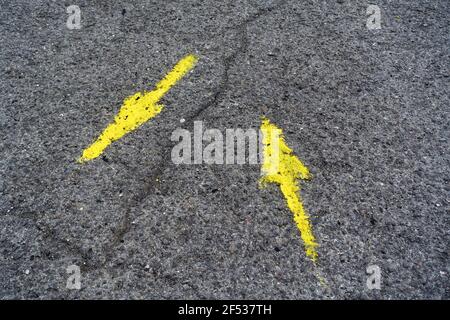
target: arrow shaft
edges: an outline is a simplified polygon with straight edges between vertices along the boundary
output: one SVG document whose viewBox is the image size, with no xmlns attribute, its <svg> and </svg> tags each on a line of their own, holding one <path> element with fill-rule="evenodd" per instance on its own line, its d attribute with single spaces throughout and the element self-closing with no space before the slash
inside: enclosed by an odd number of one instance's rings
<svg viewBox="0 0 450 320">
<path fill-rule="evenodd" d="M 293 184 L 281 184 L 280 187 L 283 194 L 287 202 L 288 207 L 293 214 L 293 218 L 299 231 L 300 231 L 300 235 L 304 243 L 306 256 L 307 255 L 314 263 L 317 259 L 318 255 L 316 251 L 317 244 L 314 236 L 312 231 L 312 227 L 299 195 L 298 187 Z"/>
</svg>

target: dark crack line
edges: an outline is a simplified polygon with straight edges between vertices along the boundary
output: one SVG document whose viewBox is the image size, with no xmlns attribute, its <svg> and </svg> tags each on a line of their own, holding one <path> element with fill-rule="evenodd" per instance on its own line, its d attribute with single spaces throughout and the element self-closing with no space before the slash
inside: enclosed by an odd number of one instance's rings
<svg viewBox="0 0 450 320">
<path fill-rule="evenodd" d="M 57 244 L 62 245 L 65 251 L 79 256 L 82 262 L 82 267 L 84 271 L 91 271 L 106 267 L 107 263 L 110 261 L 115 247 L 122 242 L 124 237 L 131 230 L 131 212 L 139 206 L 156 188 L 156 179 L 161 176 L 171 162 L 170 156 L 173 145 L 170 143 L 163 147 L 165 151 L 163 157 L 145 183 L 143 189 L 136 195 L 126 202 L 126 208 L 120 226 L 114 231 L 110 244 L 105 247 L 105 259 L 102 261 L 93 261 L 91 256 L 85 252 L 82 248 L 66 241 L 58 236 L 53 229 L 45 225 L 41 225 L 37 216 L 31 216 L 37 229 L 47 241 Z M 229 86 L 229 71 L 236 62 L 239 56 L 247 53 L 249 44 L 248 31 L 248 25 L 262 17 L 281 8 L 286 2 L 281 0 L 277 5 L 267 8 L 261 9 L 244 21 L 235 27 L 225 30 L 236 29 L 236 34 L 240 34 L 239 47 L 230 55 L 223 59 L 224 70 L 219 85 L 215 88 L 213 96 L 203 103 L 193 114 L 188 117 L 186 122 L 192 127 L 194 122 L 199 116 L 210 108 L 218 105 L 227 91 Z M 77 170 L 70 173 L 74 174 Z"/>
<path fill-rule="evenodd" d="M 239 46 L 231 55 L 224 57 L 223 62 L 224 70 L 221 79 L 220 84 L 216 87 L 214 95 L 205 102 L 191 115 L 186 119 L 189 127 L 193 127 L 195 120 L 202 114 L 212 107 L 218 105 L 227 91 L 229 86 L 229 71 L 235 64 L 239 56 L 246 54 L 249 46 L 248 26 L 262 17 L 281 8 L 287 1 L 281 1 L 276 5 L 268 8 L 264 8 L 259 10 L 236 27 L 236 34 L 240 35 Z M 138 208 L 147 197 L 155 191 L 156 187 L 156 180 L 162 175 L 164 171 L 171 163 L 171 150 L 174 144 L 168 144 L 161 160 L 157 165 L 157 169 L 152 173 L 144 184 L 143 190 L 126 202 L 126 208 L 120 225 L 113 234 L 110 244 L 105 248 L 106 256 L 105 264 L 110 261 L 115 247 L 121 243 L 126 235 L 131 229 L 131 213 L 134 209 Z"/>
</svg>

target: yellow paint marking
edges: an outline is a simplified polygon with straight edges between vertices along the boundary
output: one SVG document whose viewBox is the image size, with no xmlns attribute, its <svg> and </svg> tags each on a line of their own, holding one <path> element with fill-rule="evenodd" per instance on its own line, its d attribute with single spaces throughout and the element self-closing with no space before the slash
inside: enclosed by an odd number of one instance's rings
<svg viewBox="0 0 450 320">
<path fill-rule="evenodd" d="M 262 118 L 261 131 L 263 135 L 263 152 L 262 177 L 260 181 L 262 187 L 268 183 L 275 183 L 279 185 L 289 208 L 294 216 L 294 220 L 300 232 L 305 247 L 306 255 L 314 262 L 316 262 L 318 255 L 316 251 L 317 244 L 313 234 L 309 218 L 303 207 L 299 192 L 300 188 L 297 181 L 299 179 L 310 179 L 310 174 L 307 168 L 293 153 L 292 149 L 288 147 L 284 140 L 282 130 L 265 118 Z"/>
<path fill-rule="evenodd" d="M 106 148 L 113 142 L 119 139 L 128 133 L 136 129 L 140 126 L 160 113 L 164 106 L 158 102 L 187 72 L 193 68 L 198 59 L 197 57 L 191 54 L 181 59 L 169 73 L 158 83 L 153 91 L 134 94 L 125 99 L 119 112 L 114 119 L 97 139 L 94 143 L 84 150 L 81 157 L 77 161 L 81 163 L 94 159 L 101 155 Z"/>
</svg>

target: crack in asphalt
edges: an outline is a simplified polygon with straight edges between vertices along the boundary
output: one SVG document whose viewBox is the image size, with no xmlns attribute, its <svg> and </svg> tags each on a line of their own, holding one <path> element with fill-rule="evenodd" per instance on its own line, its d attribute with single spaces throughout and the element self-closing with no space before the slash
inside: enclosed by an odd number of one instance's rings
<svg viewBox="0 0 450 320">
<path fill-rule="evenodd" d="M 107 268 L 107 263 L 111 260 L 115 247 L 122 243 L 125 236 L 131 229 L 131 214 L 133 210 L 137 209 L 146 198 L 155 190 L 156 186 L 155 181 L 162 175 L 164 171 L 171 163 L 170 159 L 171 151 L 173 144 L 168 144 L 162 146 L 165 151 L 161 160 L 148 178 L 140 192 L 130 199 L 125 201 L 125 207 L 123 216 L 119 226 L 113 233 L 111 241 L 103 247 L 104 255 L 104 259 L 96 260 L 93 261 L 91 256 L 80 247 L 68 242 L 57 235 L 50 227 L 40 224 L 37 217 L 33 217 L 37 230 L 42 233 L 44 239 L 61 246 L 66 251 L 79 256 L 82 263 L 81 267 L 83 271 L 91 271 L 103 268 Z M 268 14 L 282 8 L 288 1 L 279 1 L 276 5 L 266 8 L 262 8 L 239 24 L 234 28 L 235 34 L 239 36 L 238 43 L 238 47 L 229 55 L 223 58 L 223 72 L 219 84 L 215 87 L 213 95 L 201 104 L 199 108 L 186 118 L 187 127 L 193 127 L 194 121 L 203 113 L 212 107 L 218 105 L 227 91 L 229 86 L 229 71 L 236 63 L 239 57 L 246 54 L 249 46 L 248 26 Z M 140 217 L 142 213 L 135 216 Z"/>
<path fill-rule="evenodd" d="M 252 23 L 272 12 L 281 9 L 283 5 L 288 1 L 279 1 L 276 5 L 266 8 L 260 9 L 255 13 L 235 27 L 236 34 L 240 36 L 238 48 L 230 55 L 223 59 L 224 70 L 219 84 L 216 88 L 214 94 L 205 102 L 191 115 L 185 120 L 193 128 L 194 121 L 203 113 L 213 106 L 217 106 L 227 91 L 229 86 L 229 71 L 236 62 L 239 56 L 246 54 L 249 46 L 248 26 Z M 164 171 L 170 163 L 170 159 L 172 144 L 166 145 L 165 152 L 161 160 L 156 167 L 157 167 L 149 177 L 142 190 L 128 202 L 123 216 L 121 225 L 117 228 L 113 235 L 112 240 L 105 250 L 106 261 L 110 260 L 112 254 L 115 247 L 122 242 L 124 237 L 131 230 L 131 211 L 135 209 L 155 190 L 156 186 L 155 181 L 162 175 Z M 138 214 L 136 217 L 142 216 Z"/>
</svg>

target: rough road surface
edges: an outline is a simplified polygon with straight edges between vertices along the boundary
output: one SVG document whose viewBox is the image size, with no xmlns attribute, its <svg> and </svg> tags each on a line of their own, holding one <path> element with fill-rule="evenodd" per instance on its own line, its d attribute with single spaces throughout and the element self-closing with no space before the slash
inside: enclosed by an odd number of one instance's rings
<svg viewBox="0 0 450 320">
<path fill-rule="evenodd" d="M 0 0 L 0 298 L 82 298 L 180 299 L 184 298 L 283 299 L 392 298 L 409 299 L 426 298 L 449 299 L 449 207 L 449 110 L 449 36 L 450 4 L 449 0 L 419 1 L 404 0 L 212 1 L 100 1 Z M 319 246 L 316 266 L 306 256 L 301 237 L 278 186 L 259 189 L 260 165 L 173 165 L 171 133 L 179 127 L 192 131 L 194 121 L 201 120 L 206 128 L 224 130 L 230 128 L 259 129 L 262 114 L 283 129 L 287 143 L 310 170 L 314 178 L 302 184 L 301 196 Z M 160 100 L 166 107 L 158 116 L 110 146 L 101 157 L 81 165 L 75 161 L 112 120 L 125 98 L 141 90 L 150 90 L 186 54 L 195 54 L 199 59 L 197 65 Z M 373 3 L 381 8 L 381 29 L 368 29 L 366 8 Z M 68 29 L 66 7 L 77 4 L 81 11 L 81 29 Z M 366 268 L 375 265 L 381 269 L 381 289 L 368 289 Z M 81 289 L 67 287 L 69 265 L 80 266 Z"/>
</svg>

